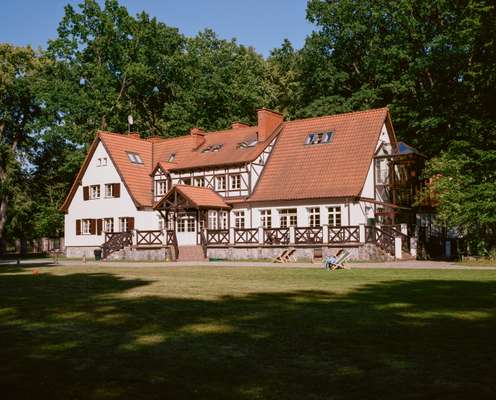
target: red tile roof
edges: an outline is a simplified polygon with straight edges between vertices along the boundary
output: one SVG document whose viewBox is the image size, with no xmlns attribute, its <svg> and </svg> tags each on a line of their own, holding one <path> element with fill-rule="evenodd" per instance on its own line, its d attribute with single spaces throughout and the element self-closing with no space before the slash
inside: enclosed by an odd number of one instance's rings
<svg viewBox="0 0 496 400">
<path fill-rule="evenodd" d="M 228 209 L 229 207 L 221 196 L 211 189 L 204 187 L 199 187 L 184 185 L 174 185 L 169 191 L 157 204 L 154 208 L 159 209 L 165 201 L 167 199 L 176 191 L 188 199 L 196 207 Z"/>
<path fill-rule="evenodd" d="M 286 122 L 253 194 L 249 199 L 251 201 L 288 200 L 359 196 L 364 184 L 382 127 L 389 115 L 387 108 Z M 334 131 L 334 135 L 331 143 L 305 145 L 305 140 L 309 133 Z"/>
</svg>

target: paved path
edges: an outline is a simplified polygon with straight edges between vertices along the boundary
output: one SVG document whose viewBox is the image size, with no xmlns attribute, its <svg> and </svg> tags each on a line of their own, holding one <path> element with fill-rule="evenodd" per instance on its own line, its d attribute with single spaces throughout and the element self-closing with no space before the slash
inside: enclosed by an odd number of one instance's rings
<svg viewBox="0 0 496 400">
<path fill-rule="evenodd" d="M 59 265 L 64 266 L 83 266 L 81 265 L 100 267 L 155 267 L 198 266 L 249 267 L 295 268 L 310 268 L 317 269 L 322 268 L 322 264 L 302 263 L 293 263 L 281 264 L 268 262 L 244 261 L 234 262 L 226 261 L 204 262 L 138 262 L 116 261 L 101 262 L 89 261 L 85 264 L 80 260 L 66 260 L 64 259 L 59 261 Z M 476 266 L 462 265 L 457 263 L 442 261 L 423 261 L 412 260 L 408 261 L 374 262 L 347 263 L 353 269 L 431 269 L 464 270 L 496 270 L 496 265 L 492 266 Z M 21 266 L 33 266 L 54 265 L 50 258 L 43 259 L 21 260 Z M 5 265 L 11 266 L 16 265 L 17 260 L 0 260 L 0 268 Z"/>
</svg>

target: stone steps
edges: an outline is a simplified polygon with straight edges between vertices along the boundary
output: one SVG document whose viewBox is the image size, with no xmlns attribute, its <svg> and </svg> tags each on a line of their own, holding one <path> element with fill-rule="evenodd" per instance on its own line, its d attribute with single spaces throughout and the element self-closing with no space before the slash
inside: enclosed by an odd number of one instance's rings
<svg viewBox="0 0 496 400">
<path fill-rule="evenodd" d="M 201 245 L 191 245 L 189 246 L 180 246 L 178 247 L 179 251 L 179 253 L 177 261 L 205 261 L 206 259 L 204 255 L 203 249 Z"/>
</svg>

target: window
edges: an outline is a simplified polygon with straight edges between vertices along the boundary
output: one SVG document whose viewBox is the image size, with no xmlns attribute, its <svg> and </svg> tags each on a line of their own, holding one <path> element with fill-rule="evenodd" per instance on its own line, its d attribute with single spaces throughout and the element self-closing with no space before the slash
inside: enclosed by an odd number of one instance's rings
<svg viewBox="0 0 496 400">
<path fill-rule="evenodd" d="M 187 216 L 182 216 L 178 218 L 177 223 L 177 231 L 180 232 L 195 232 L 195 220 L 193 216 L 191 216 L 185 215 Z"/>
<path fill-rule="evenodd" d="M 297 226 L 297 209 L 281 209 L 280 211 L 279 209 L 280 223 L 280 227 L 284 227 Z"/>
<path fill-rule="evenodd" d="M 240 190 L 241 188 L 241 176 L 240 174 L 230 175 L 230 189 L 233 190 Z"/>
<path fill-rule="evenodd" d="M 341 207 L 339 206 L 337 207 L 329 207 L 328 210 L 328 224 L 331 226 L 341 226 Z"/>
<path fill-rule="evenodd" d="M 91 199 L 99 199 L 100 197 L 100 185 L 92 185 L 89 190 L 90 198 Z"/>
<path fill-rule="evenodd" d="M 216 152 L 223 148 L 223 144 L 213 144 L 206 147 L 202 150 L 202 153 L 211 152 Z"/>
<path fill-rule="evenodd" d="M 114 195 L 113 191 L 114 185 L 112 184 L 105 184 L 105 197 L 108 198 L 113 197 Z"/>
<path fill-rule="evenodd" d="M 83 219 L 82 222 L 82 234 L 86 234 L 87 235 L 91 234 L 91 226 L 92 220 L 90 219 Z"/>
<path fill-rule="evenodd" d="M 155 195 L 158 196 L 162 196 L 166 193 L 167 187 L 167 181 L 163 180 L 162 180 L 154 182 L 156 183 L 155 191 Z"/>
<path fill-rule="evenodd" d="M 104 232 L 114 232 L 114 219 L 112 218 L 105 218 L 104 221 Z"/>
<path fill-rule="evenodd" d="M 191 178 L 182 178 L 181 180 L 182 184 L 187 185 L 191 185 Z"/>
<path fill-rule="evenodd" d="M 208 213 L 208 229 L 214 229 L 212 230 L 218 229 L 218 215 L 217 211 L 211 210 L 209 210 Z"/>
<path fill-rule="evenodd" d="M 195 186 L 204 187 L 205 185 L 205 178 L 203 177 L 196 177 L 195 180 Z"/>
<path fill-rule="evenodd" d="M 228 212 L 226 211 L 220 211 L 220 229 L 228 229 Z"/>
<path fill-rule="evenodd" d="M 217 176 L 216 179 L 216 190 L 223 191 L 221 190 L 226 190 L 226 177 L 224 176 Z"/>
<path fill-rule="evenodd" d="M 120 232 L 127 232 L 129 229 L 129 222 L 127 217 L 123 217 L 119 218 L 119 226 Z"/>
<path fill-rule="evenodd" d="M 271 228 L 272 226 L 272 215 L 271 210 L 261 210 L 260 213 L 260 222 L 262 227 L 265 228 Z"/>
<path fill-rule="evenodd" d="M 168 159 L 168 162 L 171 163 L 175 161 L 176 157 L 176 153 L 171 153 Z"/>
<path fill-rule="evenodd" d="M 243 211 L 235 211 L 234 214 L 235 224 L 235 228 L 238 229 L 244 229 L 245 227 L 245 212 Z"/>
<path fill-rule="evenodd" d="M 305 142 L 306 145 L 312 145 L 322 143 L 329 143 L 332 141 L 333 135 L 333 131 L 328 131 L 330 132 L 316 133 L 311 133 L 306 137 Z"/>
<path fill-rule="evenodd" d="M 97 166 L 99 167 L 106 166 L 107 164 L 107 157 L 101 157 L 103 158 L 98 158 L 97 162 Z"/>
<path fill-rule="evenodd" d="M 309 226 L 312 227 L 319 227 L 320 225 L 320 208 L 318 207 L 308 208 Z"/>
<path fill-rule="evenodd" d="M 144 163 L 142 159 L 138 153 L 128 152 L 127 154 L 130 161 L 135 164 L 142 164 Z"/>
<path fill-rule="evenodd" d="M 242 148 L 240 149 L 254 147 L 257 143 L 258 142 L 256 138 L 252 139 L 251 139 L 241 142 L 238 144 L 238 148 Z"/>
</svg>

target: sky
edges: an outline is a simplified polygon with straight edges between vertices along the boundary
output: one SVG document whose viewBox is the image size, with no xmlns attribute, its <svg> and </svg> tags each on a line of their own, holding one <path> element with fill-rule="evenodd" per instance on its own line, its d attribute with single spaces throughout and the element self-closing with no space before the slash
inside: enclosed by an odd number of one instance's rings
<svg viewBox="0 0 496 400">
<path fill-rule="evenodd" d="M 223 39 L 237 38 L 239 43 L 253 47 L 264 56 L 268 56 L 272 48 L 279 47 L 284 38 L 288 38 L 295 48 L 302 48 L 306 36 L 315 28 L 306 19 L 306 0 L 120 0 L 121 4 L 126 6 L 132 15 L 143 10 L 170 26 L 177 27 L 185 35 L 192 36 L 207 28 L 211 28 Z M 56 30 L 64 12 L 64 6 L 69 3 L 77 6 L 80 0 L 0 0 L 0 41 L 24 46 L 28 45 L 45 48 L 48 40 L 56 37 Z"/>
</svg>

